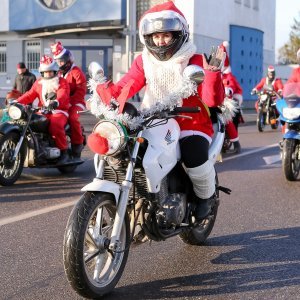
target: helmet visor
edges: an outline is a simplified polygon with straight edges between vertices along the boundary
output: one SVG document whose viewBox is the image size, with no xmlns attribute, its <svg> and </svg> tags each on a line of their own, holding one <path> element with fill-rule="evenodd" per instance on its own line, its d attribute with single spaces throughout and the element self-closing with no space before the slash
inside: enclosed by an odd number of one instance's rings
<svg viewBox="0 0 300 300">
<path fill-rule="evenodd" d="M 183 25 L 181 21 L 177 18 L 156 18 L 158 19 L 153 19 L 149 20 L 145 19 L 143 22 L 141 30 L 142 35 L 148 35 L 157 32 L 163 32 L 180 31 L 183 29 Z"/>
</svg>

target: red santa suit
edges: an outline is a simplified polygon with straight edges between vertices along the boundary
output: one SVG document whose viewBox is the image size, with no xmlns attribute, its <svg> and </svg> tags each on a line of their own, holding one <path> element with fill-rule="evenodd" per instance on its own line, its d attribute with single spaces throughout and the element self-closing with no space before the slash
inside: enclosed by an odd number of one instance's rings
<svg viewBox="0 0 300 300">
<path fill-rule="evenodd" d="M 259 90 L 263 89 L 263 88 L 268 86 L 272 86 L 275 92 L 280 93 L 282 93 L 283 88 L 283 84 L 280 78 L 276 78 L 272 81 L 267 77 L 263 77 L 260 82 L 254 87 L 254 89 Z M 257 100 L 255 104 L 256 111 L 258 111 L 258 105 L 259 101 Z"/>
<path fill-rule="evenodd" d="M 296 82 L 300 82 L 300 67 L 295 68 L 292 72 L 292 73 L 290 77 L 286 83 Z"/>
<path fill-rule="evenodd" d="M 141 105 L 141 110 L 151 113 L 158 104 L 164 107 L 184 106 L 201 108 L 200 113 L 183 113 L 191 118 L 176 118 L 181 130 L 180 139 L 190 145 L 189 141 L 193 141 L 196 149 L 200 149 L 199 144 L 203 146 L 203 153 L 197 151 L 190 156 L 186 153 L 183 161 L 186 166 L 186 171 L 192 182 L 195 193 L 199 199 L 199 204 L 208 202 L 203 200 L 214 196 L 215 188 L 215 173 L 213 163 L 208 157 L 208 145 L 213 134 L 213 128 L 208 108 L 220 105 L 224 99 L 224 89 L 220 71 L 205 70 L 205 81 L 196 87 L 198 93 L 195 93 L 195 89 L 186 89 L 189 84 L 184 76 L 184 71 L 187 66 L 192 64 L 204 67 L 203 56 L 196 53 L 196 46 L 187 38 L 179 44 L 178 48 L 164 59 L 159 56 L 149 48 L 148 41 L 145 41 L 144 36 L 149 37 L 148 29 L 158 27 L 163 30 L 151 31 L 155 32 L 170 32 L 169 27 L 165 28 L 159 27 L 176 21 L 180 25 L 181 37 L 187 36 L 189 31 L 187 22 L 182 12 L 177 9 L 173 2 L 171 1 L 153 7 L 144 14 L 139 23 L 139 39 L 145 46 L 144 50 L 134 61 L 129 71 L 116 84 L 110 83 L 99 84 L 96 90 L 101 99 L 105 104 L 109 104 L 112 97 L 119 101 L 119 113 L 123 109 L 125 101 L 145 87 L 145 93 Z M 188 148 L 180 144 L 181 151 Z M 146 24 L 152 24 L 146 30 Z M 168 54 L 167 49 L 165 46 L 165 54 Z M 171 28 L 176 31 L 175 27 Z"/>
<path fill-rule="evenodd" d="M 142 108 L 150 108 L 155 105 L 154 99 L 158 100 L 160 95 L 162 101 L 170 94 L 180 86 L 183 80 L 182 75 L 179 70 L 183 71 L 184 67 L 190 64 L 194 64 L 203 67 L 203 59 L 202 55 L 191 53 L 189 58 L 182 62 L 181 57 L 175 54 L 171 59 L 166 62 L 159 62 L 159 66 L 161 63 L 170 68 L 178 69 L 178 81 L 174 84 L 173 82 L 169 88 L 167 84 L 162 83 L 162 87 L 160 91 L 156 91 L 156 86 L 151 89 L 147 86 L 146 82 L 152 82 L 160 76 L 163 82 L 163 77 L 167 75 L 167 71 L 161 72 L 162 70 L 154 62 L 152 65 L 153 60 L 149 59 L 149 54 L 146 48 L 144 52 L 135 59 L 129 71 L 118 83 L 102 84 L 97 86 L 97 91 L 101 98 L 110 100 L 111 96 L 117 99 L 124 87 L 129 87 L 126 99 L 130 98 L 146 86 L 145 96 L 141 104 Z M 208 108 L 220 105 L 224 99 L 224 90 L 220 71 L 216 72 L 205 70 L 205 81 L 198 86 L 198 95 L 191 95 L 187 98 L 183 100 L 182 106 L 195 107 L 199 106 L 202 110 L 198 113 L 186 113 L 182 114 L 192 117 L 192 119 L 182 118 L 177 119 L 182 132 L 181 137 L 191 134 L 198 134 L 204 136 L 210 141 L 213 134 L 213 130 Z M 146 60 L 147 69 L 146 73 L 144 66 Z M 173 81 L 167 78 L 166 81 L 171 82 Z M 159 97 L 152 97 L 153 94 Z"/>
<path fill-rule="evenodd" d="M 77 145 L 82 144 L 84 139 L 83 139 L 80 121 L 79 120 L 79 116 L 78 112 L 85 110 L 85 106 L 86 84 L 86 79 L 85 75 L 80 68 L 73 64 L 71 68 L 64 76 L 70 86 L 70 102 L 71 106 L 69 110 L 69 122 L 71 129 L 71 143 Z"/>
<path fill-rule="evenodd" d="M 37 107 L 47 106 L 46 99 L 45 97 L 46 93 L 55 92 L 57 95 L 56 101 L 57 100 L 59 104 L 57 108 L 50 114 L 44 114 L 50 120 L 49 127 L 49 132 L 54 139 L 57 147 L 61 150 L 66 150 L 68 146 L 65 133 L 65 127 L 67 123 L 68 119 L 69 99 L 69 85 L 64 78 L 54 77 L 53 79 L 47 79 L 41 78 L 35 82 L 31 89 L 19 98 L 18 97 L 18 102 L 22 104 L 32 104 L 37 97 L 38 99 Z"/>
</svg>

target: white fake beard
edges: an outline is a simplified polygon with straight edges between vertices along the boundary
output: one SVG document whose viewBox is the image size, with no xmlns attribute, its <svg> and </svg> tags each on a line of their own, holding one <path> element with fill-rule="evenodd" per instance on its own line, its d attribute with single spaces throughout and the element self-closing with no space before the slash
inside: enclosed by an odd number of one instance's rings
<svg viewBox="0 0 300 300">
<path fill-rule="evenodd" d="M 183 78 L 182 74 L 185 67 L 187 66 L 190 59 L 196 52 L 196 47 L 190 40 L 183 45 L 181 49 L 172 56 L 169 60 L 165 61 L 159 61 L 150 53 L 145 46 L 142 56 L 143 54 L 143 63 L 146 80 L 146 89 L 143 101 L 141 107 L 144 108 L 149 108 L 153 106 L 158 102 L 160 102 L 165 99 L 171 94 L 177 91 L 181 90 L 183 83 Z"/>
<path fill-rule="evenodd" d="M 52 92 L 57 92 L 59 85 L 59 77 L 55 77 L 51 79 L 43 79 L 41 80 L 42 88 L 42 95 L 43 101 L 46 105 L 47 106 L 46 94 L 48 94 Z"/>
</svg>

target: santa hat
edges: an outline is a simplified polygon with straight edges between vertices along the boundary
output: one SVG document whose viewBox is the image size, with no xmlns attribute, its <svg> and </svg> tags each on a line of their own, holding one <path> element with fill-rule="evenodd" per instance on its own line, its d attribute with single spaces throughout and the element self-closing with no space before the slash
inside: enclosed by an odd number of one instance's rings
<svg viewBox="0 0 300 300">
<path fill-rule="evenodd" d="M 275 72 L 275 70 L 274 66 L 270 65 L 271 66 L 268 66 L 267 72 Z"/>
<path fill-rule="evenodd" d="M 231 73 L 231 69 L 230 65 L 229 56 L 227 50 L 229 46 L 229 43 L 226 41 L 225 41 L 218 47 L 222 49 L 223 49 L 224 53 L 225 51 L 226 57 L 223 65 L 222 72 L 224 74 L 226 74 Z"/>
<path fill-rule="evenodd" d="M 144 13 L 139 22 L 139 37 L 142 44 L 145 44 L 144 38 L 142 30 L 145 22 L 148 21 L 154 20 L 159 18 L 162 19 L 171 19 L 175 18 L 179 19 L 183 26 L 186 32 L 189 33 L 188 23 L 187 22 L 183 14 L 175 5 L 172 1 L 171 1 L 160 4 L 154 6 L 150 9 Z"/>
<path fill-rule="evenodd" d="M 55 61 L 50 57 L 46 55 L 43 55 L 40 60 L 39 72 L 54 71 L 58 71 L 59 68 Z"/>
<path fill-rule="evenodd" d="M 66 50 L 61 43 L 61 42 L 58 41 L 57 43 L 53 44 L 50 46 L 52 54 L 53 54 L 54 59 L 57 59 L 62 57 L 66 52 Z"/>
</svg>

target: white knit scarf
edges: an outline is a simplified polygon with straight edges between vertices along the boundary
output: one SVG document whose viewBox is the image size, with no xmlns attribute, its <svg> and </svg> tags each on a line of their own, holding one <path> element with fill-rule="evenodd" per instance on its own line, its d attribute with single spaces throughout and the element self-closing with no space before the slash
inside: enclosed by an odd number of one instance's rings
<svg viewBox="0 0 300 300">
<path fill-rule="evenodd" d="M 46 100 L 46 94 L 48 94 L 52 92 L 57 92 L 59 85 L 59 77 L 55 76 L 54 78 L 48 79 L 41 79 L 40 83 L 42 84 L 42 99 L 45 105 L 48 106 L 48 104 Z"/>
<path fill-rule="evenodd" d="M 184 68 L 188 65 L 190 58 L 196 53 L 196 46 L 191 41 L 187 41 L 168 61 L 162 61 L 158 60 L 150 53 L 146 47 L 144 49 L 142 55 L 144 69 L 146 81 L 146 88 L 144 97 L 141 106 L 142 109 L 150 108 L 159 102 L 161 102 L 167 98 L 172 98 L 172 94 L 178 94 L 180 90 L 182 90 L 184 80 L 182 75 Z"/>
</svg>

